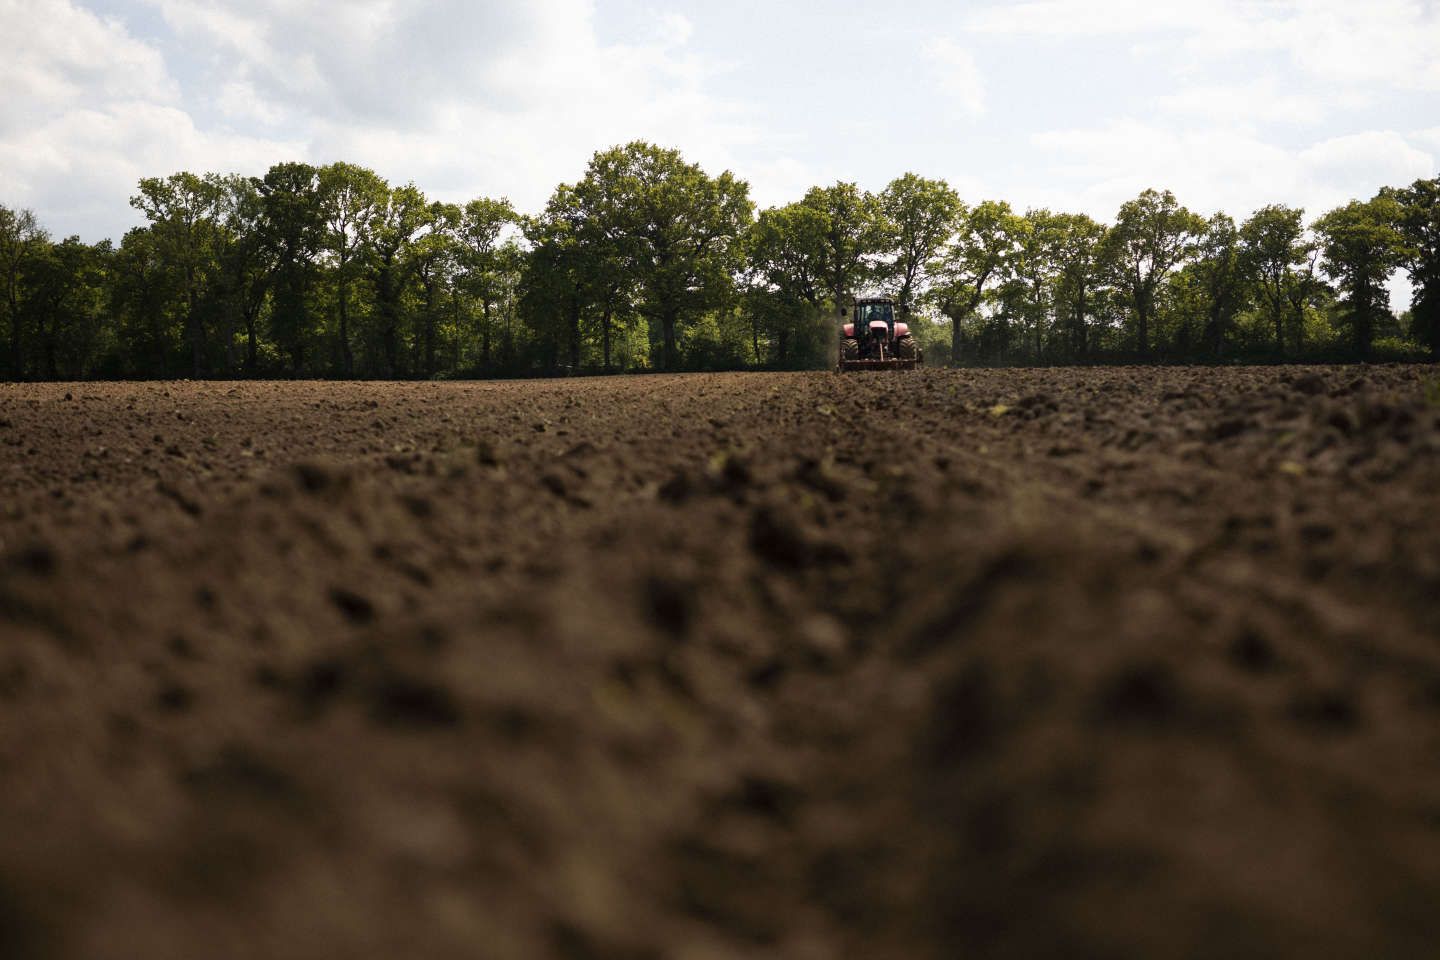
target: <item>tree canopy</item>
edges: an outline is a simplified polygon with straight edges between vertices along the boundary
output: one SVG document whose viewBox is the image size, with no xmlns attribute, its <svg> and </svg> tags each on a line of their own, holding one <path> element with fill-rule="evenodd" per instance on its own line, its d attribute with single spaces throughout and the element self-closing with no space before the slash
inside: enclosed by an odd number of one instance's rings
<svg viewBox="0 0 1440 960">
<path fill-rule="evenodd" d="M 932 361 L 960 364 L 1440 357 L 1440 179 L 1420 180 L 1341 205 L 1307 221 L 1306 211 L 1278 204 L 1263 206 L 1238 223 L 1223 211 L 1201 217 L 1165 190 L 1146 190 L 1121 205 L 1111 223 L 1064 210 L 1016 210 L 1001 199 L 963 198 L 945 181 L 905 172 L 874 193 L 851 181 L 812 187 L 792 201 L 756 211 L 745 182 L 729 171 L 711 173 L 674 150 L 639 141 L 597 152 L 575 182 L 558 186 L 542 210 L 527 216 L 499 197 L 435 198 L 355 164 L 278 163 L 259 177 L 185 171 L 139 180 L 131 203 L 144 220 L 116 243 L 51 237 L 31 211 L 0 205 L 0 330 L 6 378 L 319 376 L 440 377 L 756 367 L 822 367 L 832 362 L 838 316 L 860 295 L 891 295 Z M 1397 316 L 1388 307 L 1390 280 L 1405 270 L 1415 291 L 1408 310 Z"/>
</svg>

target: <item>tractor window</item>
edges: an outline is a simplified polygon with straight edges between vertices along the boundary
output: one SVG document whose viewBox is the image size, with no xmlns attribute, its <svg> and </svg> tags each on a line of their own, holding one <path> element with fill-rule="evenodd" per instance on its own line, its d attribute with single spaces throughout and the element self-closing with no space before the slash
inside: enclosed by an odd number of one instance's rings
<svg viewBox="0 0 1440 960">
<path fill-rule="evenodd" d="M 893 307 L 889 304 L 870 304 L 863 308 L 865 315 L 863 319 L 866 324 L 878 320 L 885 322 L 888 325 L 893 322 Z"/>
</svg>

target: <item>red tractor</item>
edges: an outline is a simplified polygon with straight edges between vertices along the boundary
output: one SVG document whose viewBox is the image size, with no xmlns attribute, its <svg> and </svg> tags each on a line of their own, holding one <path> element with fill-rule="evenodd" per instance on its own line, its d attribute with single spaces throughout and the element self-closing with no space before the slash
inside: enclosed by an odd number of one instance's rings
<svg viewBox="0 0 1440 960">
<path fill-rule="evenodd" d="M 840 334 L 838 371 L 912 369 L 923 364 L 922 353 L 908 330 L 908 324 L 896 321 L 894 299 L 882 297 L 856 299 L 850 322 L 843 324 Z"/>
</svg>

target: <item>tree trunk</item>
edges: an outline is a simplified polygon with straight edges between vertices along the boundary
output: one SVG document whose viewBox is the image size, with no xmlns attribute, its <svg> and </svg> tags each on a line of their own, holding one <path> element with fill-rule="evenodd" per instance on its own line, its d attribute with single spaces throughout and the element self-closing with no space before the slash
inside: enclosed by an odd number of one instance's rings
<svg viewBox="0 0 1440 960">
<path fill-rule="evenodd" d="M 611 323 L 612 307 L 607 303 L 602 316 L 602 340 L 603 368 L 606 373 L 610 372 L 611 366 Z"/>
<path fill-rule="evenodd" d="M 434 304 L 435 282 L 431 280 L 425 282 L 425 317 L 423 334 L 424 338 L 424 375 L 428 379 L 434 376 L 435 370 L 436 325 Z"/>
<path fill-rule="evenodd" d="M 1295 326 L 1295 344 L 1297 356 L 1303 355 L 1305 346 L 1305 298 L 1303 294 L 1292 298 L 1291 306 L 1293 311 L 1293 319 Z"/>
<path fill-rule="evenodd" d="M 574 291 L 571 296 L 568 320 L 568 350 L 570 373 L 574 373 L 578 371 L 580 364 L 581 328 L 581 304 L 578 291 Z"/>
<path fill-rule="evenodd" d="M 1149 334 L 1149 305 L 1142 300 L 1137 302 L 1137 332 L 1139 357 L 1148 358 L 1150 353 Z"/>
<path fill-rule="evenodd" d="M 202 351 L 199 314 L 196 296 L 194 292 L 192 287 L 188 294 L 187 331 L 191 345 L 192 361 L 192 374 L 195 379 L 200 379 L 202 370 Z"/>
<path fill-rule="evenodd" d="M 398 319 L 393 284 L 392 268 L 389 263 L 382 263 L 376 278 L 376 291 L 381 322 L 381 335 L 384 360 L 384 376 L 388 379 L 395 379 L 397 367 L 397 342 Z"/>
<path fill-rule="evenodd" d="M 962 350 L 962 327 L 961 320 L 964 315 L 958 312 L 950 314 L 952 329 L 952 338 L 950 363 L 952 367 L 958 364 Z"/>
<path fill-rule="evenodd" d="M 58 303 L 53 309 L 50 326 L 41 330 L 43 341 L 45 362 L 48 380 L 55 381 L 59 379 L 56 357 L 56 344 L 57 334 L 56 327 L 59 323 L 60 307 Z"/>
<path fill-rule="evenodd" d="M 678 320 L 678 310 L 669 307 L 661 316 L 663 339 L 664 366 L 667 371 L 674 371 L 678 365 L 678 354 L 676 340 L 676 328 Z"/>
<path fill-rule="evenodd" d="M 22 320 L 16 299 L 12 297 L 10 308 L 10 355 L 11 377 L 17 382 L 24 380 L 23 334 Z"/>
<path fill-rule="evenodd" d="M 258 362 L 258 350 L 256 322 L 258 311 L 258 307 L 246 311 L 244 319 L 247 336 L 247 353 L 245 363 L 246 374 L 254 379 Z"/>
<path fill-rule="evenodd" d="M 348 285 L 344 277 L 344 263 L 340 267 L 340 276 L 338 280 L 338 308 L 339 332 L 344 376 L 348 379 L 353 377 L 353 355 L 349 338 L 348 313 Z"/>
<path fill-rule="evenodd" d="M 482 299 L 483 324 L 481 334 L 482 356 L 482 366 L 487 374 L 491 372 L 491 304 L 488 295 Z"/>
<path fill-rule="evenodd" d="M 1354 314 L 1354 328 L 1357 352 L 1362 360 L 1368 361 L 1371 355 L 1374 333 L 1374 321 L 1378 299 L 1368 285 L 1357 284 L 1352 303 Z"/>
</svg>

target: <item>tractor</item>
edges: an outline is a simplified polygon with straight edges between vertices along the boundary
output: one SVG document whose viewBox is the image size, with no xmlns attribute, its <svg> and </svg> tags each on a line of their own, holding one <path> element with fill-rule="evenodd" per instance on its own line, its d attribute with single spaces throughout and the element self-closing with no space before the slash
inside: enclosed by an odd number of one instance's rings
<svg viewBox="0 0 1440 960">
<path fill-rule="evenodd" d="M 838 371 L 912 369 L 923 364 L 923 356 L 906 323 L 896 321 L 894 300 L 886 297 L 866 297 L 855 300 L 850 322 L 843 324 L 840 333 Z"/>
</svg>

